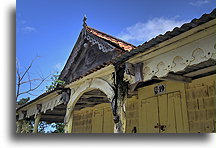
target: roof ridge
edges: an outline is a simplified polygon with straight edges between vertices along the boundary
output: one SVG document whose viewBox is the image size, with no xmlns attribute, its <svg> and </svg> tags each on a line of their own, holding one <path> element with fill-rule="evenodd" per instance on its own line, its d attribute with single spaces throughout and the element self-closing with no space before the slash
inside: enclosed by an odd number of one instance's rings
<svg viewBox="0 0 216 148">
<path fill-rule="evenodd" d="M 109 41 L 115 44 L 121 48 L 127 51 L 130 51 L 136 48 L 136 46 L 132 44 L 117 38 L 112 36 L 108 34 L 103 32 L 91 27 L 86 25 L 87 26 L 84 26 L 86 30 L 95 35 L 96 35 L 96 36 Z"/>
<path fill-rule="evenodd" d="M 163 42 L 176 36 L 180 35 L 180 34 L 190 30 L 198 26 L 214 19 L 216 19 L 216 8 L 211 11 L 211 12 L 206 14 L 206 13 L 202 15 L 202 16 L 198 18 L 194 18 L 194 19 L 187 23 L 182 24 L 180 27 L 175 27 L 173 30 L 165 32 L 164 34 L 160 34 L 138 46 L 136 46 L 138 47 L 130 52 L 124 54 L 120 57 L 113 63 L 117 64 L 115 63 L 120 63 L 125 61 L 131 57 L 139 53 L 145 52 L 146 51 L 150 48 L 157 45 L 158 44 Z"/>
</svg>

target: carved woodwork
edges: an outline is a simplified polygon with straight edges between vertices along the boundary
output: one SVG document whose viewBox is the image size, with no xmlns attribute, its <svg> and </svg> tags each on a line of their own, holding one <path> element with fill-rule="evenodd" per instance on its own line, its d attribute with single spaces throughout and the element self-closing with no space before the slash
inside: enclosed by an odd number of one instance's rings
<svg viewBox="0 0 216 148">
<path fill-rule="evenodd" d="M 80 34 L 76 44 L 59 78 L 67 83 L 69 83 L 78 78 L 84 76 L 84 75 L 97 67 L 109 62 L 114 58 L 120 55 L 122 52 L 118 50 L 110 43 L 92 34 L 85 30 L 85 27 Z"/>
</svg>

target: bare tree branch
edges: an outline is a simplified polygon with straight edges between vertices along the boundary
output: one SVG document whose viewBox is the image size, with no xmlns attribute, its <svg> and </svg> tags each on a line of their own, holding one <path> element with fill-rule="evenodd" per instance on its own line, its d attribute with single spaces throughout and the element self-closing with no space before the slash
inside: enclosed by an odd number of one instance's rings
<svg viewBox="0 0 216 148">
<path fill-rule="evenodd" d="M 28 73 L 27 71 L 29 84 L 30 90 L 32 87 L 31 81 L 32 82 L 30 79 L 29 71 Z"/>
<path fill-rule="evenodd" d="M 47 77 L 42 79 L 40 83 L 35 87 L 34 88 L 30 88 L 29 90 L 19 93 L 18 96 L 24 94 L 31 92 L 35 90 L 39 87 L 41 86 L 41 84 L 51 75 L 47 76 Z"/>
<path fill-rule="evenodd" d="M 38 57 L 34 58 L 36 59 L 33 59 L 28 67 L 25 71 L 23 75 L 21 76 L 20 81 L 22 81 L 22 80 L 27 73 L 30 69 L 31 68 L 33 63 Z"/>
<path fill-rule="evenodd" d="M 29 92 L 28 94 L 32 96 L 38 96 Z"/>
<path fill-rule="evenodd" d="M 49 76 L 50 78 L 50 75 L 49 75 L 46 77 L 45 78 L 39 75 L 39 78 L 37 78 L 31 79 L 31 77 L 30 70 L 34 62 L 39 56 L 38 56 L 32 60 L 30 64 L 26 69 L 25 67 L 25 70 L 23 74 L 20 71 L 20 67 L 17 60 L 16 65 L 16 69 L 17 81 L 16 85 L 17 89 L 16 96 L 16 101 L 20 95 L 27 94 L 35 96 L 32 92 L 39 88 L 42 84 Z M 21 86 L 24 84 L 29 84 L 29 89 L 25 90 L 27 91 L 20 92 L 21 88 Z M 34 84 L 34 82 L 38 81 L 37 82 L 39 83 Z M 27 77 L 27 78 L 25 77 L 26 75 Z M 33 87 L 34 86 L 36 87 Z"/>
<path fill-rule="evenodd" d="M 17 88 L 16 99 L 17 100 L 20 89 L 20 84 L 21 86 L 20 81 L 20 75 L 18 62 L 16 66 L 16 71 L 18 79 L 17 82 L 18 80 L 17 84 Z"/>
<path fill-rule="evenodd" d="M 30 81 L 30 79 L 26 81 L 20 82 L 21 85 L 27 83 L 35 81 L 40 81 L 42 79 L 37 78 L 35 79 L 31 79 Z"/>
</svg>

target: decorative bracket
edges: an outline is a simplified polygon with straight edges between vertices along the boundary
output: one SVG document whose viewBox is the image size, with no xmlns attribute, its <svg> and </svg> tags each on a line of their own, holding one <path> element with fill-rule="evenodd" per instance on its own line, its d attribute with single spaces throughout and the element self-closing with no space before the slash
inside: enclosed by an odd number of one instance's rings
<svg viewBox="0 0 216 148">
<path fill-rule="evenodd" d="M 40 112 L 42 108 L 42 104 L 38 104 L 36 105 L 38 112 Z"/>
<path fill-rule="evenodd" d="M 68 89 L 63 89 L 62 91 L 62 95 L 60 100 L 62 100 L 63 101 L 65 105 L 69 102 L 70 99 L 71 89 L 67 88 Z"/>
<path fill-rule="evenodd" d="M 26 119 L 27 111 L 22 111 L 23 116 L 23 120 L 25 117 Z"/>
</svg>

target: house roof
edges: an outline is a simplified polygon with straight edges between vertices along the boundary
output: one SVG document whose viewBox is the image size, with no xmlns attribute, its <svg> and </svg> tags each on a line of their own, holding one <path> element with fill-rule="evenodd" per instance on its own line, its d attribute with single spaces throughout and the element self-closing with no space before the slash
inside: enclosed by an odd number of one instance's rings
<svg viewBox="0 0 216 148">
<path fill-rule="evenodd" d="M 133 56 L 137 54 L 142 53 L 148 50 L 152 47 L 153 47 L 158 44 L 172 38 L 192 29 L 200 25 L 212 20 L 216 18 L 216 9 L 214 9 L 211 13 L 207 14 L 203 14 L 199 19 L 193 19 L 191 22 L 183 24 L 181 27 L 176 27 L 171 31 L 167 31 L 165 34 L 161 35 L 161 34 L 157 36 L 156 37 L 151 39 L 151 40 L 146 42 L 139 46 L 135 49 L 129 52 L 125 53 L 120 57 L 116 59 L 115 59 L 114 63 L 117 64 L 117 63 L 121 63 L 127 60 Z"/>
<path fill-rule="evenodd" d="M 91 27 L 86 25 L 85 27 L 84 25 L 84 29 L 90 33 L 104 40 L 109 42 L 110 43 L 114 44 L 115 47 L 118 47 L 114 49 L 121 49 L 122 51 L 121 53 L 127 52 L 132 50 L 136 48 L 137 47 L 120 39 L 114 37 L 110 35 L 95 29 Z M 90 70 L 84 74 L 77 78 L 72 81 L 73 82 L 82 78 L 85 76 L 86 76 L 94 72 L 111 64 L 113 60 L 107 62 L 105 63 L 101 63 L 103 64 L 99 65 L 96 67 Z M 118 58 L 119 58 L 119 56 L 115 57 Z"/>
<path fill-rule="evenodd" d="M 113 60 L 121 56 L 123 53 L 128 52 L 136 48 L 136 46 L 121 40 L 105 33 L 95 29 L 85 24 L 80 34 L 76 44 L 75 45 L 69 57 L 65 66 L 62 71 L 60 77 L 60 79 L 65 81 L 67 84 L 75 81 L 85 76 L 102 68 L 107 66 L 113 62 Z M 68 77 L 68 74 L 71 75 L 71 68 L 72 70 L 74 66 L 73 62 L 74 64 L 76 62 L 75 58 L 80 55 L 79 54 L 81 50 L 80 49 L 82 46 L 84 42 L 80 42 L 83 38 L 88 40 L 93 44 L 98 44 L 99 49 L 104 52 L 104 59 L 108 58 L 107 57 L 107 53 L 112 50 L 113 55 L 110 59 L 97 64 L 96 66 L 91 68 L 91 69 L 86 70 L 86 72 L 76 76 L 69 80 L 69 79 L 65 78 Z M 93 54 L 90 56 L 94 56 L 94 54 Z M 89 56 L 89 55 L 85 55 L 85 56 Z"/>
<path fill-rule="evenodd" d="M 126 51 L 130 51 L 136 48 L 137 47 L 129 43 L 117 38 L 112 36 L 100 31 L 95 29 L 91 27 L 86 25 L 85 28 L 87 31 L 97 36 L 98 37 L 99 37 L 107 41 L 109 41 L 118 47 Z"/>
</svg>

